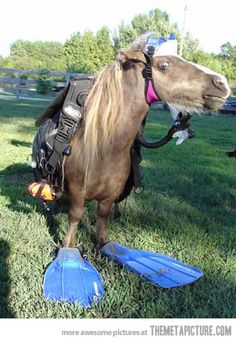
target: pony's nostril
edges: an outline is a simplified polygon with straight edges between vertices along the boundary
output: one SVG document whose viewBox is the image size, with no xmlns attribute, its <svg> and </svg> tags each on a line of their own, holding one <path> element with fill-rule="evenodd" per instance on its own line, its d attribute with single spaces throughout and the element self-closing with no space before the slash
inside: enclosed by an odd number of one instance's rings
<svg viewBox="0 0 236 342">
<path fill-rule="evenodd" d="M 227 88 L 227 83 L 225 79 L 223 77 L 215 76 L 213 79 L 213 84 L 218 88 L 222 90 Z"/>
</svg>

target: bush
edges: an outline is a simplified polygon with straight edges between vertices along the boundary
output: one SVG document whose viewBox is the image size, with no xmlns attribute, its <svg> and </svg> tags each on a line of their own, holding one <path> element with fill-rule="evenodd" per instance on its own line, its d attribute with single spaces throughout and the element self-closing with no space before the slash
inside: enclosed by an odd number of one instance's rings
<svg viewBox="0 0 236 342">
<path fill-rule="evenodd" d="M 36 89 L 37 93 L 42 94 L 40 95 L 45 95 L 49 94 L 52 90 L 52 88 L 51 84 L 49 80 L 46 80 L 41 78 L 37 80 L 36 85 Z"/>
</svg>

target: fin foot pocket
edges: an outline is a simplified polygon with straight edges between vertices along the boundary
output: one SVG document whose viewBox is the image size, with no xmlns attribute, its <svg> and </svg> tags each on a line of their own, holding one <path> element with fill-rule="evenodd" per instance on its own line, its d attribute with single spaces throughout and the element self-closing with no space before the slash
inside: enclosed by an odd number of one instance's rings
<svg viewBox="0 0 236 342">
<path fill-rule="evenodd" d="M 76 303 L 84 307 L 90 307 L 93 303 L 102 299 L 104 293 L 104 289 L 101 277 L 96 268 L 86 260 L 83 259 L 78 249 L 74 248 L 61 248 L 55 260 L 50 264 L 45 273 L 43 287 L 44 295 L 47 300 L 54 301 L 64 301 L 68 303 Z"/>
</svg>

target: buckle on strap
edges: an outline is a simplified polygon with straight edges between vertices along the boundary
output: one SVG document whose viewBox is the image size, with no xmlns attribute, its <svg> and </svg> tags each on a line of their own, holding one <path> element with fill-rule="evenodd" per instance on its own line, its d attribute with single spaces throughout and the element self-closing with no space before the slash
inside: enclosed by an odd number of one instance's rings
<svg viewBox="0 0 236 342">
<path fill-rule="evenodd" d="M 142 74 L 145 79 L 150 80 L 152 79 L 152 69 L 151 65 L 149 65 L 147 64 L 144 69 L 143 68 Z"/>
<path fill-rule="evenodd" d="M 55 137 L 55 140 L 59 141 L 57 142 L 65 143 L 70 141 L 75 131 L 77 126 L 77 122 L 67 117 L 62 117 L 59 122 L 58 132 Z"/>
</svg>

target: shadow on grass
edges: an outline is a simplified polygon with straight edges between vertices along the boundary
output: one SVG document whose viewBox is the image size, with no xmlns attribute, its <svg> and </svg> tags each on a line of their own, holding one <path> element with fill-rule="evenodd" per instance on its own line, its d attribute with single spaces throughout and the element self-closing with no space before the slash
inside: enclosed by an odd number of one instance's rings
<svg viewBox="0 0 236 342">
<path fill-rule="evenodd" d="M 9 200 L 9 204 L 6 205 L 8 208 L 16 212 L 30 214 L 34 211 L 44 215 L 46 219 L 48 230 L 54 241 L 57 246 L 61 247 L 63 243 L 62 233 L 60 230 L 60 214 L 68 214 L 69 210 L 69 205 L 68 201 L 62 200 L 55 202 L 47 201 L 48 208 L 51 210 L 47 210 L 42 201 L 34 198 L 29 195 L 27 189 L 29 185 L 33 180 L 31 168 L 24 163 L 17 163 L 9 166 L 0 172 L 0 187 L 2 196 L 3 196 Z M 81 221 L 79 225 L 79 229 L 77 231 L 79 234 L 80 229 L 86 229 L 86 233 L 89 241 L 92 241 L 95 247 L 97 241 L 93 232 Z M 90 223 L 93 227 L 96 221 L 95 210 L 91 210 L 91 206 L 88 204 L 87 209 Z M 18 143 L 17 139 L 16 143 Z"/>
<path fill-rule="evenodd" d="M 235 289 L 235 281 L 229 277 L 224 277 L 222 273 L 218 275 L 216 271 L 207 270 L 203 278 L 202 278 L 197 282 L 182 287 L 169 289 L 161 289 L 157 288 L 151 284 L 140 279 L 138 303 L 138 308 L 131 313 L 133 314 L 125 318 L 236 318 L 235 302 L 231 299 L 234 297 Z"/>
<path fill-rule="evenodd" d="M 32 101 L 22 100 L 16 101 L 18 100 L 10 101 L 0 99 L 0 117 L 3 119 L 11 119 L 11 120 L 15 118 L 18 119 L 34 118 L 38 117 L 43 110 L 48 106 L 49 102 Z"/>
<path fill-rule="evenodd" d="M 19 146 L 30 148 L 32 146 L 32 142 L 28 142 L 15 139 L 11 139 L 10 143 L 14 146 L 18 147 Z"/>
<path fill-rule="evenodd" d="M 31 135 L 32 133 L 36 134 L 37 130 L 37 129 L 34 124 L 34 123 L 30 124 L 18 124 L 17 127 L 16 132 L 22 135 L 29 134 Z M 29 146 L 32 146 L 32 142 L 31 145 Z"/>
<path fill-rule="evenodd" d="M 13 312 L 10 309 L 8 305 L 8 300 L 10 289 L 11 283 L 8 268 L 8 264 L 7 259 L 10 253 L 10 248 L 9 244 L 5 241 L 1 239 L 0 240 L 0 318 L 14 318 L 15 316 Z"/>
<path fill-rule="evenodd" d="M 53 213 L 62 212 L 64 206 L 53 203 L 48 206 L 52 209 L 49 211 L 46 210 L 42 202 L 38 199 L 34 199 L 29 195 L 27 190 L 28 186 L 33 180 L 33 176 L 30 168 L 24 163 L 17 163 L 9 166 L 5 169 L 0 172 L 0 182 L 1 194 L 8 199 L 10 203 L 6 205 L 10 209 L 14 211 L 29 214 L 35 211 L 44 215 L 45 216 L 50 235 L 53 237 L 54 241 L 57 245 L 61 244 L 57 229 L 58 225 L 57 219 Z"/>
</svg>

